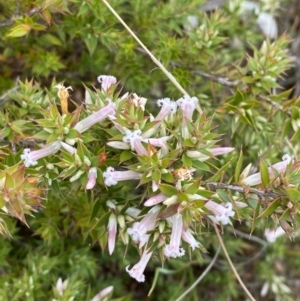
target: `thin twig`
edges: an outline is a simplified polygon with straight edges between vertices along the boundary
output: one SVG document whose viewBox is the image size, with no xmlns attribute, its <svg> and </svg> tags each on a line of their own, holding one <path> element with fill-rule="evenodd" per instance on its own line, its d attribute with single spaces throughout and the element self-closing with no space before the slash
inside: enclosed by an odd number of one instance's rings
<svg viewBox="0 0 300 301">
<path fill-rule="evenodd" d="M 284 111 L 284 110 L 283 106 L 275 102 L 269 98 L 265 96 L 261 95 L 258 95 L 258 99 L 259 98 L 266 101 L 272 105 L 272 106 L 286 114 L 290 117 L 292 117 L 292 116 L 291 112 L 287 111 Z"/>
<path fill-rule="evenodd" d="M 9 26 L 13 24 L 15 20 L 15 19 L 22 18 L 23 18 L 23 16 L 18 14 L 15 14 L 17 15 L 11 17 L 11 18 L 6 20 L 2 22 L 0 22 L 0 28 L 8 27 Z M 35 15 L 35 14 L 40 12 L 42 9 L 40 7 L 36 7 L 30 10 L 30 11 L 26 13 L 27 16 L 31 16 Z"/>
<path fill-rule="evenodd" d="M 220 246 L 219 246 L 216 252 L 214 257 L 210 263 L 204 271 L 192 285 L 180 296 L 174 301 L 179 301 L 181 300 L 193 290 L 202 280 L 208 273 L 214 265 L 219 255 L 220 250 Z"/>
<path fill-rule="evenodd" d="M 222 183 L 212 182 L 202 182 L 205 184 L 209 186 L 211 186 L 215 189 L 226 189 L 238 192 L 244 194 L 254 194 L 259 196 L 275 198 L 283 197 L 284 195 L 268 190 L 269 191 L 265 191 L 253 188 L 248 188 L 245 190 L 246 187 L 235 185 L 226 184 Z"/>
<path fill-rule="evenodd" d="M 193 73 L 202 77 L 208 78 L 209 79 L 214 82 L 216 82 L 222 85 L 230 87 L 234 87 L 238 86 L 241 82 L 237 80 L 233 81 L 230 81 L 229 79 L 222 77 L 217 76 L 215 75 L 209 74 L 199 70 L 195 70 L 197 71 L 192 71 Z"/>
<path fill-rule="evenodd" d="M 251 301 L 256 301 L 255 299 L 249 291 L 240 277 L 234 265 L 231 260 L 224 243 L 222 238 L 220 234 L 216 224 L 214 222 L 213 224 L 214 228 L 221 246 L 225 256 L 235 276 L 239 282 L 241 286 Z"/>
<path fill-rule="evenodd" d="M 184 89 L 178 82 L 175 78 L 155 57 L 140 40 L 134 33 L 127 25 L 123 20 L 118 14 L 110 5 L 106 0 L 102 0 L 102 1 L 115 16 L 119 21 L 126 29 L 139 44 L 146 52 L 150 57 L 155 64 L 161 69 L 170 80 L 177 88 L 177 89 L 183 93 L 183 94 L 188 95 L 188 94 Z"/>
</svg>

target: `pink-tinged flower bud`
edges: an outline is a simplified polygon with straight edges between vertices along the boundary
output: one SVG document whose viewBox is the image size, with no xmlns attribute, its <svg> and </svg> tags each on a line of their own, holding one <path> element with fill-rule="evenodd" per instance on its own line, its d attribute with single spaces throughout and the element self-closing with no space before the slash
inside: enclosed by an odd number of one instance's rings
<svg viewBox="0 0 300 301">
<path fill-rule="evenodd" d="M 292 160 L 290 156 L 288 155 L 284 155 L 282 158 L 283 161 L 281 161 L 275 164 L 270 166 L 268 169 L 269 173 L 269 177 L 272 179 L 274 179 L 276 175 L 274 171 L 275 171 L 279 174 L 284 172 L 286 169 L 288 165 Z M 256 173 L 252 175 L 247 177 L 241 181 L 242 184 L 252 186 L 257 185 L 262 183 L 261 175 L 260 173 Z"/>
<path fill-rule="evenodd" d="M 271 243 L 275 242 L 277 238 L 285 234 L 286 234 L 286 233 L 282 227 L 280 226 L 278 227 L 274 230 L 266 229 L 264 233 L 265 236 L 267 241 L 270 243 Z"/>
<path fill-rule="evenodd" d="M 55 287 L 57 291 L 59 294 L 59 295 L 63 296 L 64 292 L 68 286 L 68 282 L 69 282 L 67 278 L 65 281 L 62 281 L 62 280 L 60 277 L 57 281 L 56 285 Z"/>
<path fill-rule="evenodd" d="M 100 301 L 104 299 L 106 297 L 110 295 L 113 291 L 113 286 L 110 286 L 106 288 L 101 291 L 95 296 L 94 297 L 91 301 Z"/>
<path fill-rule="evenodd" d="M 168 200 L 168 197 L 162 193 L 160 193 L 148 199 L 144 204 L 144 206 L 148 207 L 156 205 L 166 200 L 167 198 Z"/>
<path fill-rule="evenodd" d="M 231 203 L 219 204 L 215 202 L 210 200 L 204 206 L 209 210 L 214 213 L 214 216 L 212 217 L 210 216 L 213 221 L 220 222 L 224 225 L 228 224 L 230 222 L 230 218 L 228 217 L 232 217 L 236 214 L 235 213 L 232 209 L 232 205 Z"/>
<path fill-rule="evenodd" d="M 166 245 L 164 251 L 165 256 L 167 257 L 171 257 L 175 258 L 177 257 L 181 257 L 185 254 L 185 250 L 181 247 L 180 248 L 181 241 L 181 237 L 183 229 L 183 224 L 182 215 L 180 214 L 176 214 L 170 218 L 170 220 L 172 224 L 172 231 L 170 240 L 170 244 Z"/>
<path fill-rule="evenodd" d="M 86 190 L 91 189 L 95 186 L 97 177 L 97 170 L 94 166 L 92 169 L 91 167 L 88 173 L 88 181 L 86 185 Z"/>
<path fill-rule="evenodd" d="M 159 189 L 159 186 L 161 182 L 159 179 L 159 182 L 157 182 L 154 180 L 152 180 L 152 191 L 155 192 Z"/>
<path fill-rule="evenodd" d="M 157 101 L 157 105 L 160 107 L 162 107 L 159 113 L 154 120 L 155 121 L 162 121 L 166 118 L 169 113 L 176 113 L 177 109 L 177 105 L 176 102 L 172 101 L 168 98 L 164 98 Z"/>
<path fill-rule="evenodd" d="M 117 219 L 114 213 L 112 213 L 109 218 L 108 225 L 108 248 L 110 256 L 113 253 L 115 246 L 117 231 Z"/>
<path fill-rule="evenodd" d="M 85 90 L 85 104 L 92 104 L 92 99 L 88 91 L 89 90 Z"/>
<path fill-rule="evenodd" d="M 50 155 L 56 152 L 61 148 L 61 143 L 58 141 L 56 141 L 52 143 L 41 149 L 40 150 L 32 151 L 28 148 L 24 149 L 22 156 L 21 154 L 21 159 L 24 160 L 25 167 L 27 167 L 34 166 L 38 164 L 37 160 L 38 160 L 45 157 Z"/>
<path fill-rule="evenodd" d="M 82 120 L 75 125 L 74 129 L 81 133 L 85 131 L 91 127 L 95 124 L 102 121 L 110 115 L 114 115 L 115 113 L 115 104 L 111 103 L 109 103 L 109 104 L 96 112 L 93 113 L 86 118 Z"/>
<path fill-rule="evenodd" d="M 62 278 L 59 278 L 57 281 L 56 285 L 56 289 L 60 296 L 61 295 L 62 297 L 63 293 L 63 289 L 64 291 Z"/>
<path fill-rule="evenodd" d="M 123 138 L 123 142 L 131 144 L 130 145 L 132 150 L 135 150 L 138 155 L 145 156 L 148 154 L 147 151 L 141 142 L 142 139 L 141 134 L 141 130 L 137 130 L 133 131 L 127 130 L 125 135 Z"/>
<path fill-rule="evenodd" d="M 117 79 L 114 76 L 102 75 L 98 77 L 97 78 L 98 82 L 101 84 L 102 90 L 103 91 L 105 92 L 106 91 L 113 85 L 117 83 Z"/>
<path fill-rule="evenodd" d="M 142 141 L 150 144 L 154 146 L 159 147 L 161 148 L 162 152 L 163 155 L 167 154 L 169 150 L 168 146 L 166 142 L 170 137 L 171 136 L 164 136 L 166 137 L 154 138 L 142 139 Z"/>
<path fill-rule="evenodd" d="M 196 241 L 194 237 L 191 233 L 189 229 L 183 229 L 182 232 L 181 236 L 183 240 L 189 244 L 193 251 L 194 251 L 196 247 L 197 249 L 199 246 L 199 242 Z"/>
<path fill-rule="evenodd" d="M 187 156 L 193 159 L 196 159 L 202 162 L 212 158 L 198 151 L 188 150 L 186 153 Z M 206 150 L 209 151 L 213 156 L 217 156 L 221 155 L 226 154 L 234 150 L 234 148 L 228 147 L 220 147 L 218 148 L 214 148 Z"/>
<path fill-rule="evenodd" d="M 192 116 L 195 109 L 198 104 L 198 99 L 195 97 L 191 97 L 187 95 L 184 95 L 183 97 L 176 101 L 177 106 L 181 108 L 185 120 L 188 120 L 192 121 Z"/>
<path fill-rule="evenodd" d="M 128 234 L 132 237 L 133 241 L 138 242 L 139 242 L 139 248 L 143 247 L 147 242 L 148 241 L 150 236 L 146 233 L 149 231 L 153 230 L 155 227 L 156 223 L 156 219 L 160 209 L 160 206 L 155 206 L 150 210 L 140 222 L 135 222 L 133 226 L 133 227 L 127 229 Z"/>
<path fill-rule="evenodd" d="M 137 94 L 133 93 L 133 97 L 132 101 L 135 107 L 136 106 L 137 108 L 141 108 L 144 112 L 145 110 L 145 105 L 147 101 L 147 99 L 142 97 L 139 97 Z"/>
<path fill-rule="evenodd" d="M 133 266 L 131 270 L 130 271 L 127 265 L 126 270 L 132 278 L 136 279 L 139 282 L 144 282 L 145 280 L 144 271 L 151 257 L 153 252 L 148 253 L 144 252 L 139 262 Z"/>
<path fill-rule="evenodd" d="M 107 186 L 111 186 L 115 185 L 120 181 L 133 180 L 137 180 L 141 178 L 141 174 L 138 173 L 133 171 L 114 171 L 116 170 L 112 167 L 108 167 L 106 171 L 103 174 L 103 176 L 105 180 L 105 185 Z"/>
</svg>

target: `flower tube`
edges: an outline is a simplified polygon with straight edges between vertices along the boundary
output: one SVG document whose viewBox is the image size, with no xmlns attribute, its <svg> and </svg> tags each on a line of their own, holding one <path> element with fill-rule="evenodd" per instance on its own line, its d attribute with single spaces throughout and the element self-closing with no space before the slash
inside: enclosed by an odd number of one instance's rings
<svg viewBox="0 0 300 301">
<path fill-rule="evenodd" d="M 26 168 L 27 167 L 34 166 L 38 164 L 37 160 L 38 160 L 45 157 L 50 155 L 56 152 L 61 148 L 61 143 L 58 141 L 56 141 L 52 143 L 39 150 L 33 151 L 32 151 L 28 148 L 24 149 L 22 156 L 21 154 L 21 158 L 24 162 Z"/>
<path fill-rule="evenodd" d="M 72 155 L 76 153 L 77 151 L 77 149 L 64 142 L 61 142 L 62 147 L 70 154 Z"/>
<path fill-rule="evenodd" d="M 159 113 L 154 120 L 155 121 L 162 121 L 166 118 L 169 113 L 176 113 L 177 109 L 177 105 L 176 102 L 170 100 L 170 98 L 165 98 L 157 101 L 157 105 L 162 108 L 161 109 Z"/>
<path fill-rule="evenodd" d="M 165 201 L 168 197 L 162 193 L 160 193 L 156 195 L 147 200 L 144 204 L 144 206 L 148 207 L 156 205 Z"/>
<path fill-rule="evenodd" d="M 182 216 L 181 214 L 177 214 L 172 217 L 172 231 L 170 240 L 170 244 L 166 245 L 164 251 L 165 256 L 170 257 L 176 258 L 177 257 L 181 257 L 185 254 L 185 250 L 181 247 L 180 247 L 182 231 L 183 231 L 183 223 Z"/>
<path fill-rule="evenodd" d="M 232 204 L 228 202 L 229 203 L 223 204 L 219 204 L 213 201 L 209 200 L 204 206 L 209 210 L 215 214 L 215 215 L 211 217 L 213 221 L 220 222 L 224 225 L 228 224 L 230 221 L 229 217 L 233 217 L 235 214 L 235 213 L 232 209 Z"/>
<path fill-rule="evenodd" d="M 110 295 L 113 291 L 113 286 L 110 286 L 106 288 L 101 291 L 95 296 L 93 298 L 91 301 L 99 301 L 104 300 L 104 298 Z"/>
<path fill-rule="evenodd" d="M 138 173 L 134 171 L 128 170 L 130 171 L 114 171 L 116 170 L 112 167 L 108 167 L 106 171 L 103 174 L 103 176 L 105 180 L 105 185 L 107 186 L 111 186 L 115 185 L 120 181 L 133 180 L 137 180 L 141 178 L 141 174 Z"/>
<path fill-rule="evenodd" d="M 114 115 L 115 113 L 115 104 L 111 103 L 108 104 L 108 105 L 93 113 L 86 118 L 82 120 L 75 125 L 74 129 L 81 133 L 85 131 L 91 127 L 95 124 L 102 121 L 110 115 Z"/>
<path fill-rule="evenodd" d="M 144 252 L 139 262 L 133 266 L 131 270 L 130 271 L 127 265 L 126 270 L 132 278 L 136 279 L 139 282 L 144 282 L 145 280 L 144 271 L 151 257 L 153 252 L 148 253 Z"/>
<path fill-rule="evenodd" d="M 184 125 L 186 122 L 186 120 L 188 120 L 192 121 L 192 116 L 195 109 L 198 103 L 198 99 L 195 97 L 191 97 L 187 95 L 184 95 L 184 96 L 176 101 L 177 106 L 182 110 L 184 118 Z"/>
<path fill-rule="evenodd" d="M 190 150 L 186 152 L 186 154 L 187 156 L 192 159 L 196 159 L 202 162 L 212 158 L 200 152 L 195 150 Z M 228 147 L 218 147 L 220 148 L 215 148 L 207 149 L 208 153 L 209 151 L 213 156 L 217 156 L 221 155 L 226 154 L 234 150 L 234 148 Z"/>
<path fill-rule="evenodd" d="M 160 209 L 160 206 L 155 206 L 150 210 L 140 222 L 135 222 L 133 226 L 133 227 L 127 229 L 128 234 L 132 237 L 133 241 L 138 242 L 139 242 L 139 248 L 143 247 L 147 242 L 148 241 L 150 236 L 146 233 L 149 231 L 153 230 L 155 227 L 156 223 L 156 219 Z"/>
<path fill-rule="evenodd" d="M 196 247 L 197 249 L 199 246 L 199 242 L 197 242 L 193 235 L 191 233 L 189 229 L 183 229 L 182 231 L 181 238 L 186 242 L 189 244 L 193 251 L 194 251 Z"/>
<path fill-rule="evenodd" d="M 281 173 L 285 171 L 288 165 L 292 160 L 290 156 L 289 155 L 285 155 L 282 157 L 282 161 L 270 166 L 268 169 L 270 178 L 273 179 L 274 179 L 276 175 L 275 175 L 274 171 L 275 169 L 277 173 Z M 245 185 L 253 186 L 262 183 L 261 175 L 260 173 L 256 173 L 254 174 L 249 176 L 242 180 L 241 183 Z"/>
</svg>

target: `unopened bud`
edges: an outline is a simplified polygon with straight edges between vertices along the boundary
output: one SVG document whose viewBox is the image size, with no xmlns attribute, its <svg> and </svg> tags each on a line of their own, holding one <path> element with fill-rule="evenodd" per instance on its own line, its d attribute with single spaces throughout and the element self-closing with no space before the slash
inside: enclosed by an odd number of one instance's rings
<svg viewBox="0 0 300 301">
<path fill-rule="evenodd" d="M 125 219 L 124 215 L 119 215 L 117 219 L 118 219 L 118 222 L 121 228 L 124 229 L 126 225 L 125 223 Z"/>
<path fill-rule="evenodd" d="M 87 166 L 91 166 L 91 161 L 89 159 L 89 157 L 88 159 L 85 155 L 84 158 L 84 162 Z"/>
<path fill-rule="evenodd" d="M 50 163 L 47 163 L 46 168 L 50 170 L 53 170 L 54 169 L 54 165 Z"/>
<path fill-rule="evenodd" d="M 66 138 L 65 141 L 67 143 L 70 145 L 74 145 L 76 142 L 76 140 L 74 139 Z"/>
<path fill-rule="evenodd" d="M 161 221 L 160 223 L 159 221 L 159 226 L 158 226 L 160 234 L 161 232 L 162 234 L 165 228 L 165 221 Z"/>
<path fill-rule="evenodd" d="M 174 195 L 170 197 L 163 202 L 164 205 L 169 206 L 178 202 L 178 196 L 176 195 Z"/>
<path fill-rule="evenodd" d="M 79 179 L 84 172 L 85 174 L 85 171 L 79 170 L 75 175 L 70 178 L 70 182 L 73 182 Z"/>
</svg>

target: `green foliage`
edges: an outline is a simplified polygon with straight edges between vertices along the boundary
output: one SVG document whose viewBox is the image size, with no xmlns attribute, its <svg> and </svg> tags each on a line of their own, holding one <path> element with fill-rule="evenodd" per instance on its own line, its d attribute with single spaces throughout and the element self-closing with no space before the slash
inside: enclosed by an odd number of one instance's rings
<svg viewBox="0 0 300 301">
<path fill-rule="evenodd" d="M 90 300 L 105 287 L 114 285 L 114 300 L 145 300 L 150 290 L 149 300 L 176 300 L 203 271 L 203 265 L 209 264 L 219 244 L 213 232 L 212 222 L 218 223 L 229 253 L 246 284 L 257 300 L 293 300 L 299 297 L 288 280 L 297 277 L 297 268 L 300 264 L 297 241 L 286 243 L 280 238 L 278 243 L 270 244 L 258 237 L 267 229 L 273 229 L 280 225 L 289 238 L 294 238 L 299 226 L 299 147 L 300 123 L 299 98 L 290 96 L 290 90 L 282 91 L 279 81 L 293 64 L 288 51 L 292 36 L 284 34 L 272 41 L 265 38 L 255 25 L 257 12 L 242 13 L 243 0 L 229 1 L 217 10 L 203 11 L 203 0 L 137 1 L 108 1 L 131 29 L 174 76 L 182 87 L 194 97 L 183 96 L 198 102 L 190 118 L 182 107 L 160 119 L 161 110 L 154 102 L 165 97 L 178 100 L 183 95 L 154 63 L 103 3 L 97 0 L 56 0 L 14 1 L 0 3 L 1 56 L 0 110 L 0 231 L 3 235 L 0 241 L 0 300 L 60 300 Z M 244 294 L 225 261 L 219 257 L 214 267 L 200 284 L 184 300 L 198 300 L 200 294 L 207 300 L 245 300 Z M 185 229 L 198 240 L 196 248 L 186 241 L 181 244 L 186 251 L 186 257 L 168 260 L 164 247 L 169 243 L 176 213 L 182 216 Z M 142 247 L 128 234 L 138 220 L 142 224 L 144 215 L 149 218 L 153 213 L 156 227 L 147 229 L 147 245 Z M 146 281 L 138 287 L 125 271 L 126 265 L 134 272 L 134 265 L 147 252 L 154 252 L 145 273 Z M 281 0 L 260 2 L 260 10 L 280 15 Z M 115 75 L 120 82 L 99 88 L 94 82 L 99 74 Z M 125 179 L 114 186 L 106 179 L 111 166 Z M 26 160 L 24 149 L 37 157 L 33 164 Z M 225 219 L 219 219 L 218 212 L 226 209 L 231 209 Z M 117 230 L 118 243 L 112 247 L 110 237 Z M 137 145 L 129 139 L 130 135 L 143 136 Z M 157 213 L 153 211 L 158 196 L 162 198 Z M 233 235 L 226 223 L 232 224 L 238 238 Z M 233 155 L 217 156 L 231 152 L 234 147 Z M 248 241 L 250 232 L 254 241 Z M 281 159 L 286 152 L 290 157 Z"/>
</svg>

